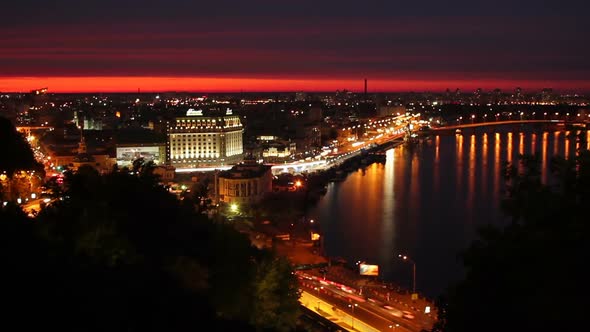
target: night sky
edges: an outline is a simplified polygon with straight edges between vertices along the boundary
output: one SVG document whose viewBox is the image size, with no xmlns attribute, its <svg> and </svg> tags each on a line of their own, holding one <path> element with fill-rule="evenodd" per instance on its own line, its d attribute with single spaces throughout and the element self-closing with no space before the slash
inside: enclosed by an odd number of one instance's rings
<svg viewBox="0 0 590 332">
<path fill-rule="evenodd" d="M 439 91 L 458 88 L 464 90 L 501 88 L 511 90 L 518 86 L 528 91 L 551 87 L 557 90 L 583 92 L 590 91 L 590 24 L 586 17 L 590 8 L 590 2 L 565 0 L 559 1 L 462 1 L 412 1 L 238 0 L 193 1 L 57 0 L 51 1 L 19 0 L 2 3 L 0 10 L 0 91 L 26 91 L 47 86 L 51 92 L 108 91 L 160 91 L 169 90 L 212 91 L 334 91 L 338 89 L 363 90 L 365 77 L 369 82 L 369 91 Z"/>
</svg>

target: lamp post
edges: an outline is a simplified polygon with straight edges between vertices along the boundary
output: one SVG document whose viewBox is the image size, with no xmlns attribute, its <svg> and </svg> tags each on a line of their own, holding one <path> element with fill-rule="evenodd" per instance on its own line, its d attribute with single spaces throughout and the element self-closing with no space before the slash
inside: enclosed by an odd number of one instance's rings
<svg viewBox="0 0 590 332">
<path fill-rule="evenodd" d="M 398 257 L 404 260 L 405 261 L 409 261 L 413 266 L 413 285 L 412 287 L 414 295 L 416 292 L 416 263 L 410 258 L 408 256 L 399 254 Z"/>
<path fill-rule="evenodd" d="M 348 307 L 350 307 L 352 312 L 351 317 L 351 326 L 353 330 L 354 328 L 354 308 L 358 306 L 359 305 L 355 303 L 353 306 L 353 304 L 349 304 Z"/>
</svg>

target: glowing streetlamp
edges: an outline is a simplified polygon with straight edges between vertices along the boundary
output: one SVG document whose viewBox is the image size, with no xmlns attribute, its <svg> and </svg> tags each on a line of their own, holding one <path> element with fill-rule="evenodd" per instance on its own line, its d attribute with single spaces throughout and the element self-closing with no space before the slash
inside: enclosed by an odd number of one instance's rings
<svg viewBox="0 0 590 332">
<path fill-rule="evenodd" d="M 413 294 L 417 293 L 416 292 L 416 265 L 414 261 L 408 257 L 409 256 L 399 254 L 398 257 L 413 264 L 413 284 L 412 288 L 413 290 Z"/>
<path fill-rule="evenodd" d="M 353 304 L 349 304 L 348 307 L 351 308 L 351 313 L 352 311 L 351 318 L 351 326 L 353 330 L 354 328 L 354 308 L 358 306 L 359 305 L 355 303 L 353 306 Z"/>
<path fill-rule="evenodd" d="M 236 212 L 238 211 L 238 205 L 234 203 L 230 205 L 230 210 L 235 213 Z"/>
</svg>

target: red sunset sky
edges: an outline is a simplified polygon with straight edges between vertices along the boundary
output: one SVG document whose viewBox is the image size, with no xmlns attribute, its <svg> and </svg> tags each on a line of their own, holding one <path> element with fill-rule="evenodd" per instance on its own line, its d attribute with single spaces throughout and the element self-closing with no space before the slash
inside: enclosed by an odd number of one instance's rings
<svg viewBox="0 0 590 332">
<path fill-rule="evenodd" d="M 159 91 L 333 91 L 337 89 L 362 91 L 364 78 L 369 79 L 369 91 L 441 91 L 458 88 L 466 91 L 478 88 L 512 90 L 517 86 L 529 91 L 549 87 L 559 91 L 590 92 L 590 44 L 587 39 L 590 28 L 582 15 L 590 5 L 581 2 L 495 1 L 472 2 L 463 0 L 406 2 L 372 1 L 359 2 L 348 0 L 322 2 L 306 0 L 296 2 L 260 0 L 240 2 L 226 0 L 204 3 L 177 0 L 163 1 L 90 1 L 56 0 L 50 4 L 36 0 L 24 0 L 5 4 L 2 12 L 7 13 L 0 22 L 0 92 L 21 92 L 47 86 L 51 92 L 64 92 Z"/>
</svg>

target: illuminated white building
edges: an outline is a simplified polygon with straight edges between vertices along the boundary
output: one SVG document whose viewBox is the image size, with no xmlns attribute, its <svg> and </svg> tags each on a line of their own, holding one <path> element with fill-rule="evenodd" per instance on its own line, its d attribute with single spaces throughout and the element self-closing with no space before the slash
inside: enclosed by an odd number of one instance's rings
<svg viewBox="0 0 590 332">
<path fill-rule="evenodd" d="M 166 147 L 164 143 L 159 143 L 143 144 L 139 144 L 117 144 L 116 149 L 116 158 L 118 166 L 123 167 L 131 167 L 134 161 L 139 158 L 143 158 L 145 162 L 152 161 L 156 165 L 165 165 Z"/>
<path fill-rule="evenodd" d="M 167 124 L 167 143 L 166 150 L 169 164 L 177 168 L 192 168 L 225 166 L 239 163 L 243 157 L 243 128 L 239 116 L 233 114 L 229 108 L 224 114 L 217 116 L 204 116 L 202 110 L 189 109 L 184 117 L 178 117 Z"/>
</svg>

